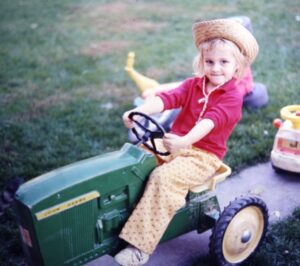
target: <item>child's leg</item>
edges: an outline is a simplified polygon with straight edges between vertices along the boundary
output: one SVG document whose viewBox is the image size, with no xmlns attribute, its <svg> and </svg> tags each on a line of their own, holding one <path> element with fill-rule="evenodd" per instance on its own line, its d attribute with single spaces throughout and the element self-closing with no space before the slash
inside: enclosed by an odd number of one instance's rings
<svg viewBox="0 0 300 266">
<path fill-rule="evenodd" d="M 152 253 L 160 240 L 169 223 L 177 210 L 185 205 L 185 198 L 188 192 L 189 188 L 203 183 L 216 172 L 222 162 L 216 156 L 200 150 L 190 149 L 184 149 L 174 155 L 172 160 L 158 167 L 152 172 L 144 193 L 141 199 L 133 213 L 128 220 L 119 236 L 123 239 L 144 252 L 148 254 Z"/>
</svg>

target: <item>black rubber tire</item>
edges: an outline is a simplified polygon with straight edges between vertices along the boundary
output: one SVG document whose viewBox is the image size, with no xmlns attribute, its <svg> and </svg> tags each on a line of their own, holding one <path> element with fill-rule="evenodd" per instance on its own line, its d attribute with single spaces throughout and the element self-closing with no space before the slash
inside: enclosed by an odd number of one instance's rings
<svg viewBox="0 0 300 266">
<path fill-rule="evenodd" d="M 283 173 L 284 171 L 284 170 L 278 167 L 273 164 L 271 164 L 271 165 L 273 169 L 276 173 Z"/>
<path fill-rule="evenodd" d="M 258 249 L 262 242 L 264 238 L 267 231 L 268 223 L 268 210 L 266 205 L 260 198 L 256 197 L 252 197 L 248 197 L 238 198 L 230 203 L 224 210 L 217 221 L 215 226 L 212 231 L 212 234 L 210 238 L 210 246 L 209 244 L 211 258 L 215 265 L 225 266 L 234 265 L 239 265 L 246 260 Z M 223 250 L 223 243 L 224 237 L 226 230 L 231 222 L 234 218 L 239 212 L 248 207 L 257 207 L 260 211 L 262 215 L 263 219 L 263 229 L 260 240 L 252 252 L 245 258 L 241 261 L 234 263 L 230 262 L 225 258 Z"/>
<path fill-rule="evenodd" d="M 271 164 L 271 165 L 274 171 L 278 174 L 283 174 L 296 175 L 300 173 L 300 172 L 288 171 L 290 170 L 283 169 L 276 166 L 272 163 Z"/>
</svg>

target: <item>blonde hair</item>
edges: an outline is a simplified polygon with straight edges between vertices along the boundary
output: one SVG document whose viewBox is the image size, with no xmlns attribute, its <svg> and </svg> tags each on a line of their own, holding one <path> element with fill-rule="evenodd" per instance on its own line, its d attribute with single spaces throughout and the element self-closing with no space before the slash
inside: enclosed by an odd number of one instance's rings
<svg viewBox="0 0 300 266">
<path fill-rule="evenodd" d="M 222 45 L 227 45 L 232 48 L 232 53 L 237 63 L 238 67 L 236 74 L 236 78 L 241 79 L 243 76 L 246 69 L 250 64 L 246 58 L 242 53 L 238 47 L 237 45 L 236 45 L 232 42 L 228 40 L 220 38 L 214 38 L 216 39 L 211 39 L 206 41 L 199 44 L 198 49 L 199 53 L 198 54 L 194 59 L 193 66 L 194 73 L 196 76 L 203 77 L 204 75 L 204 59 L 203 57 L 204 51 L 208 51 L 215 48 L 216 47 L 221 44 Z"/>
</svg>

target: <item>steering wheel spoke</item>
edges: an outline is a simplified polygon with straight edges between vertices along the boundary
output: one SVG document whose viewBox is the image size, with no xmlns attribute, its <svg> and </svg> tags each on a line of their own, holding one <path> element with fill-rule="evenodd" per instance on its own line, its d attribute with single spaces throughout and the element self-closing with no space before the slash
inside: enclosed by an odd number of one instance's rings
<svg viewBox="0 0 300 266">
<path fill-rule="evenodd" d="M 147 124 L 146 126 L 147 123 L 146 122 L 144 126 L 140 121 L 136 120 L 133 120 L 138 127 L 144 131 L 151 131 L 147 128 Z"/>
<path fill-rule="evenodd" d="M 154 139 L 155 138 L 151 138 L 150 140 L 152 145 L 155 150 L 157 150 L 156 145 Z"/>
<path fill-rule="evenodd" d="M 164 137 L 164 133 L 160 132 L 152 132 L 152 135 L 151 136 L 153 139 L 162 138 Z"/>
</svg>

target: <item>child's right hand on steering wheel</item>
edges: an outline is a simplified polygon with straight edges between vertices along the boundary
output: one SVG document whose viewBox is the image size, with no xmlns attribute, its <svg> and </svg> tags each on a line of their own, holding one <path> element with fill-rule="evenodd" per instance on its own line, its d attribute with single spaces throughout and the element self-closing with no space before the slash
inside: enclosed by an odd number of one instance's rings
<svg viewBox="0 0 300 266">
<path fill-rule="evenodd" d="M 132 119 L 129 118 L 129 114 L 134 110 L 130 110 L 125 112 L 124 113 L 122 117 L 123 121 L 123 122 L 125 126 L 125 127 L 130 129 L 134 127 L 134 121 L 133 123 Z"/>
</svg>

